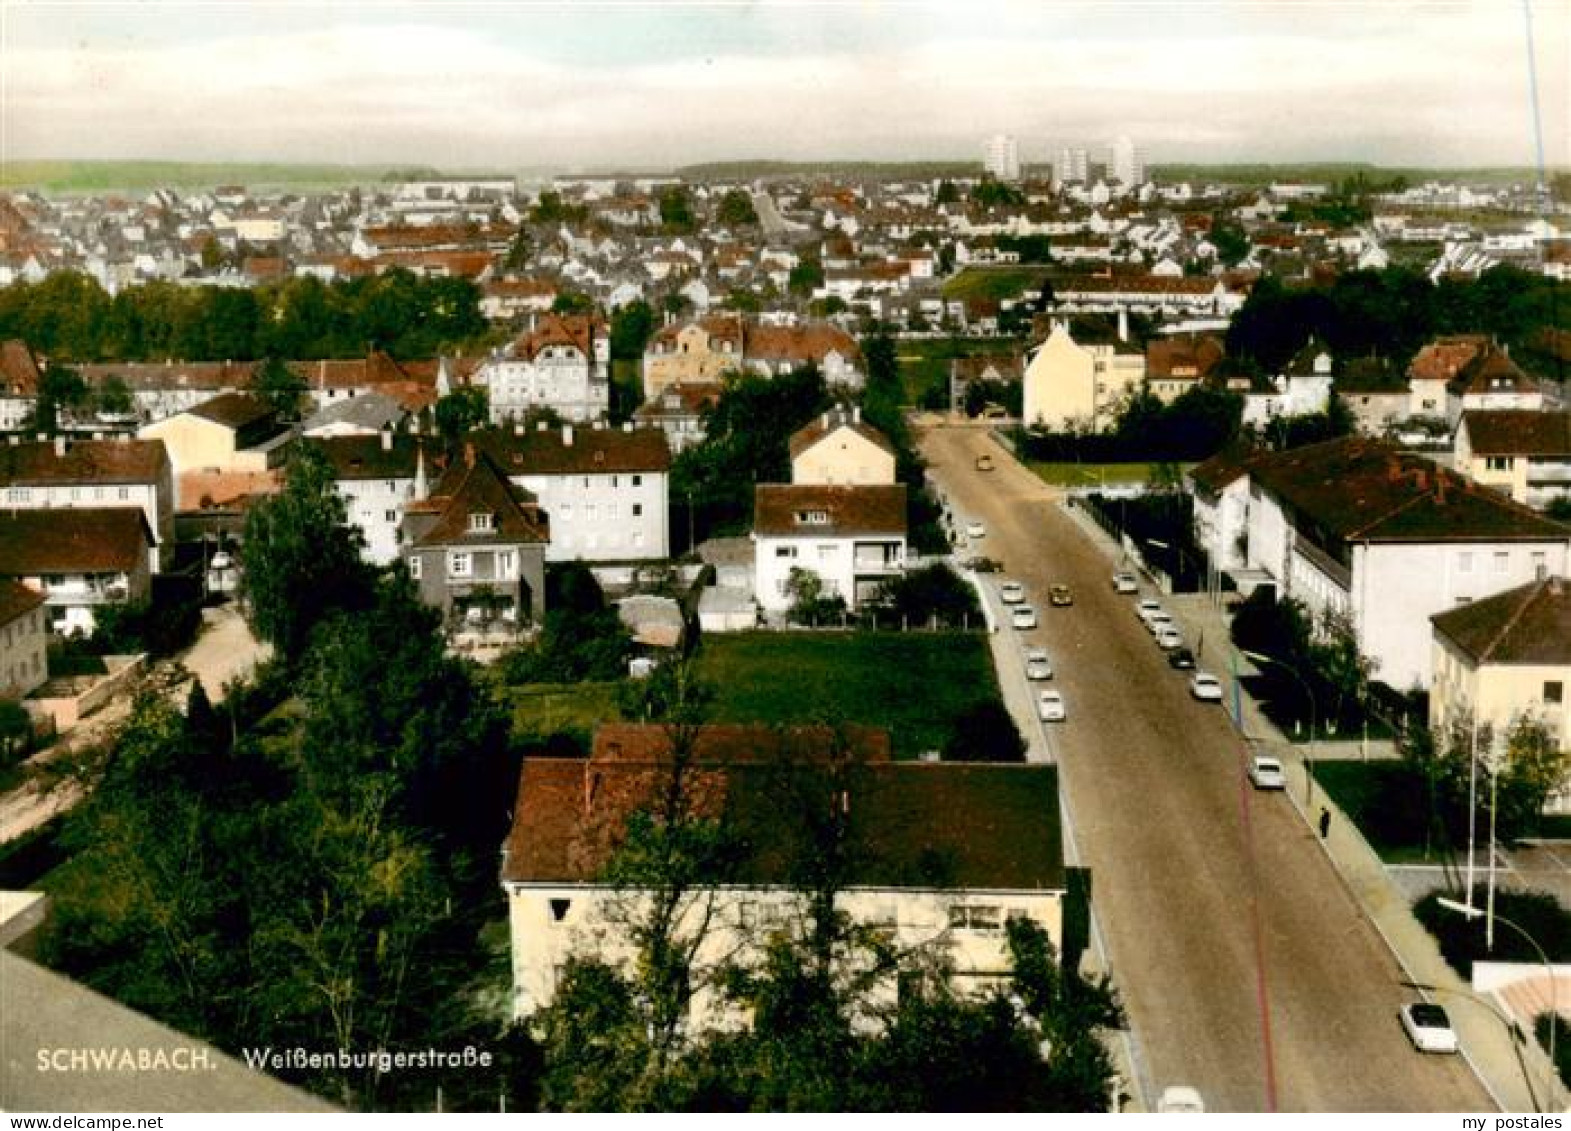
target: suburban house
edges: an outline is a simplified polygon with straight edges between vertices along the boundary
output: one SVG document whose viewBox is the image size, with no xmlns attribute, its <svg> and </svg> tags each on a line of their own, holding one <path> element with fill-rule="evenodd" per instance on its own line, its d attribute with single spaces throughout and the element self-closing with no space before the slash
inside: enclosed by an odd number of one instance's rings
<svg viewBox="0 0 1571 1131">
<path fill-rule="evenodd" d="M 95 610 L 104 605 L 140 601 L 149 597 L 157 542 L 142 510 L 134 507 L 52 510 L 19 510 L 0 513 L 0 578 L 15 580 L 43 594 L 45 613 L 51 632 L 91 635 L 95 629 Z"/>
<path fill-rule="evenodd" d="M 1024 359 L 1018 355 L 991 355 L 952 359 L 950 363 L 950 411 L 958 413 L 964 410 L 969 390 L 974 385 L 1020 385 L 1024 378 Z"/>
<path fill-rule="evenodd" d="M 365 358 L 300 360 L 287 363 L 291 371 L 307 385 L 308 395 L 318 411 L 375 392 L 397 401 L 412 412 L 427 408 L 450 389 L 454 379 L 449 361 L 441 358 L 416 361 L 397 361 L 382 350 L 371 350 Z"/>
<path fill-rule="evenodd" d="M 656 400 L 670 385 L 707 383 L 718 384 L 727 373 L 740 371 L 742 367 L 744 336 L 744 321 L 738 313 L 712 315 L 689 323 L 672 323 L 658 329 L 646 345 L 643 361 L 644 393 L 646 400 Z"/>
<path fill-rule="evenodd" d="M 404 513 L 409 504 L 426 493 L 422 477 L 426 469 L 425 445 L 430 444 L 433 453 L 439 450 L 434 440 L 385 430 L 375 435 L 331 436 L 307 441 L 326 457 L 345 505 L 349 522 L 360 530 L 365 539 L 364 559 L 380 567 L 400 558 Z"/>
<path fill-rule="evenodd" d="M 75 369 L 90 389 L 97 391 L 114 382 L 122 383 L 131 394 L 133 414 L 141 422 L 156 422 L 190 409 L 221 394 L 240 392 L 250 387 L 257 365 L 249 361 L 192 362 L 169 360 L 164 362 L 121 362 L 78 365 Z"/>
<path fill-rule="evenodd" d="M 1225 357 L 1225 348 L 1220 338 L 1207 334 L 1164 337 L 1152 340 L 1146 347 L 1146 382 L 1151 393 L 1164 403 L 1169 404 L 1191 389 L 1204 382 Z"/>
<path fill-rule="evenodd" d="M 1571 413 L 1523 409 L 1478 409 L 1464 412 L 1454 438 L 1454 466 L 1481 484 L 1504 493 L 1515 501 L 1540 510 L 1559 500 L 1571 499 Z"/>
<path fill-rule="evenodd" d="M 803 817 L 821 808 L 843 820 L 853 867 L 835 906 L 852 920 L 886 933 L 902 950 L 923 951 L 945 962 L 960 993 L 991 990 L 1009 974 L 1004 925 L 1016 916 L 1034 921 L 1060 946 L 1066 890 L 1055 769 L 1046 766 L 941 764 L 891 761 L 888 732 L 862 727 L 705 726 L 684 737 L 659 724 L 605 724 L 597 728 L 588 758 L 525 758 L 521 772 L 513 826 L 504 846 L 501 879 L 508 901 L 516 1017 L 525 1018 L 553 1002 L 564 965 L 570 958 L 592 956 L 619 966 L 635 959 L 626 929 L 645 892 L 614 886 L 604 877 L 628 835 L 629 819 L 674 790 L 693 814 L 712 820 L 745 848 L 733 869 L 699 892 L 679 911 L 678 930 L 696 939 L 695 970 L 701 974 L 728 961 L 745 967 L 761 961 L 772 934 L 804 927 L 803 898 L 789 886 L 797 853 L 810 850 Z M 690 1007 L 689 1024 L 697 1030 L 742 1020 L 711 987 L 701 986 Z M 894 1004 L 900 988 L 892 977 L 877 997 Z"/>
<path fill-rule="evenodd" d="M 1469 334 L 1441 336 L 1426 344 L 1410 361 L 1408 368 L 1409 402 L 1407 416 L 1446 420 L 1452 425 L 1456 421 L 1450 415 L 1450 386 L 1465 366 L 1472 362 L 1490 343 L 1486 335 Z"/>
<path fill-rule="evenodd" d="M 658 429 L 664 433 L 673 455 L 706 439 L 705 413 L 719 400 L 719 386 L 707 384 L 679 384 L 667 386 L 660 395 L 641 405 L 634 413 L 634 419 L 639 427 Z"/>
<path fill-rule="evenodd" d="M 1430 690 L 1430 725 L 1437 731 L 1458 720 L 1489 727 L 1497 734 L 1506 733 L 1517 720 L 1529 716 L 1544 724 L 1560 749 L 1571 749 L 1571 712 L 1568 708 L 1567 689 L 1571 687 L 1571 587 L 1563 575 L 1551 575 L 1431 617 L 1434 678 Z M 1562 811 L 1571 806 L 1571 782 L 1553 795 L 1548 807 Z"/>
<path fill-rule="evenodd" d="M 838 327 L 822 321 L 799 325 L 778 325 L 747 323 L 744 344 L 744 365 L 747 371 L 766 376 L 786 374 L 812 364 L 818 368 L 828 386 L 858 389 L 864 382 L 861 352 L 854 338 Z"/>
<path fill-rule="evenodd" d="M 475 370 L 471 381 L 487 389 L 491 422 L 497 424 L 523 419 L 532 410 L 549 409 L 562 418 L 580 423 L 603 418 L 609 410 L 609 337 L 599 320 L 581 315 L 564 316 L 549 314 L 542 316 L 528 333 L 515 340 L 508 348 L 489 357 Z"/>
<path fill-rule="evenodd" d="M 1428 687 L 1431 681 L 1430 616 L 1525 583 L 1543 572 L 1565 574 L 1571 551 L 1571 527 L 1553 521 L 1458 474 L 1382 441 L 1348 437 L 1277 453 L 1260 454 L 1245 460 L 1250 492 L 1247 525 L 1247 568 L 1264 570 L 1284 597 L 1300 600 L 1317 619 L 1327 612 L 1347 619 L 1362 653 L 1375 663 L 1374 677 L 1395 688 Z M 1207 543 L 1206 551 L 1220 561 L 1224 547 Z M 1210 536 L 1223 537 L 1220 525 Z"/>
<path fill-rule="evenodd" d="M 841 597 L 851 610 L 873 597 L 884 582 L 903 573 L 905 566 L 907 526 L 905 484 L 850 486 L 759 484 L 754 490 L 755 598 L 766 612 L 783 613 L 794 603 L 790 585 L 792 570 L 801 569 L 817 575 L 823 584 L 823 597 Z"/>
<path fill-rule="evenodd" d="M 336 436 L 373 436 L 385 429 L 401 429 L 410 422 L 411 412 L 395 398 L 381 392 L 369 392 L 344 400 L 338 401 L 314 413 L 301 422 L 300 432 L 303 437 L 321 438 Z"/>
<path fill-rule="evenodd" d="M 1250 495 L 1250 481 L 1248 475 L 1248 453 L 1228 447 L 1191 468 L 1186 477 L 1193 504 L 1192 511 L 1196 544 L 1205 549 L 1213 566 L 1220 571 L 1244 570 L 1248 564 L 1248 526 Z"/>
<path fill-rule="evenodd" d="M 1512 410 L 1539 411 L 1544 408 L 1543 391 L 1538 381 L 1524 373 L 1504 348 L 1490 340 L 1473 359 L 1462 367 L 1447 387 L 1447 418 L 1454 427 L 1465 412 L 1489 410 Z"/>
<path fill-rule="evenodd" d="M 42 610 L 45 600 L 43 592 L 6 577 L 0 580 L 0 696 L 20 700 L 48 680 L 47 650 L 48 631 L 45 614 Z"/>
<path fill-rule="evenodd" d="M 0 446 L 0 500 L 8 510 L 46 510 L 72 508 L 140 508 L 163 556 L 173 548 L 175 495 L 172 468 L 163 443 L 157 440 L 133 440 L 123 435 L 110 440 L 76 440 L 59 436 L 47 441 L 16 442 Z M 156 558 L 152 566 L 156 573 L 160 563 Z"/>
<path fill-rule="evenodd" d="M 17 431 L 35 409 L 41 371 L 31 351 L 23 340 L 11 339 L 0 343 L 0 431 Z"/>
<path fill-rule="evenodd" d="M 1025 426 L 1055 432 L 1079 429 L 1101 432 L 1112 428 L 1126 399 L 1139 389 L 1146 376 L 1145 352 L 1127 341 L 1127 333 L 1113 333 L 1096 324 L 1077 322 L 1073 328 L 1063 322 L 1056 322 L 1049 337 L 1029 353 L 1024 382 L 1023 415 Z"/>
<path fill-rule="evenodd" d="M 774 325 L 744 320 L 740 315 L 726 313 L 683 324 L 673 323 L 655 331 L 644 353 L 644 388 L 646 400 L 654 400 L 671 384 L 718 383 L 729 372 L 749 372 L 764 376 L 783 375 L 811 364 L 819 368 L 827 385 L 859 388 L 864 381 L 861 353 L 854 338 L 834 325 L 818 322 L 796 325 Z"/>
<path fill-rule="evenodd" d="M 513 485 L 489 457 L 466 443 L 460 457 L 452 462 L 428 495 L 410 502 L 404 511 L 402 553 L 424 603 L 441 610 L 445 622 L 454 633 L 499 627 L 510 635 L 538 622 L 545 614 L 544 559 L 551 532 L 531 493 Z"/>
<path fill-rule="evenodd" d="M 1299 351 L 1264 390 L 1247 393 L 1241 422 L 1247 426 L 1262 427 L 1275 418 L 1318 414 L 1327 411 L 1333 382 L 1333 362 L 1330 352 L 1318 339 L 1314 339 Z"/>
<path fill-rule="evenodd" d="M 1410 388 L 1394 365 L 1379 357 L 1346 359 L 1335 378 L 1334 390 L 1353 418 L 1356 429 L 1364 435 L 1385 436 L 1409 415 L 1411 396 Z"/>
<path fill-rule="evenodd" d="M 473 433 L 469 441 L 487 454 L 514 484 L 529 490 L 550 520 L 551 538 L 546 560 L 553 562 L 579 559 L 594 563 L 658 560 L 669 557 L 669 478 L 671 455 L 662 431 L 646 429 L 538 425 L 531 431 L 516 423 L 512 429 Z"/>
<path fill-rule="evenodd" d="M 144 440 L 162 440 L 168 451 L 177 487 L 176 509 L 189 510 L 199 507 L 209 479 L 238 475 L 262 478 L 283 464 L 294 432 L 278 422 L 274 412 L 266 404 L 245 394 L 224 394 L 142 429 L 139 434 Z"/>
<path fill-rule="evenodd" d="M 1188 314 L 1231 315 L 1243 305 L 1246 295 L 1243 291 L 1230 288 L 1221 278 L 1172 277 L 1161 275 L 1081 275 L 1054 283 L 1054 298 L 1064 309 L 1109 312 L 1130 309 Z"/>
<path fill-rule="evenodd" d="M 790 437 L 789 446 L 793 484 L 843 485 L 892 484 L 896 482 L 896 453 L 893 446 L 879 430 L 862 421 L 860 406 L 823 413 Z"/>
</svg>

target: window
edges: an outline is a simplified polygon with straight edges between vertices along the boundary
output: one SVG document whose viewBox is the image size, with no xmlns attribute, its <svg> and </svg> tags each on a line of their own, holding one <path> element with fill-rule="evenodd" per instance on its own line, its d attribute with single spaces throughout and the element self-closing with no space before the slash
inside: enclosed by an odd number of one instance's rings
<svg viewBox="0 0 1571 1131">
<path fill-rule="evenodd" d="M 1547 568 L 1547 556 L 1545 551 L 1534 551 L 1531 555 L 1531 562 L 1535 578 L 1543 576 L 1546 572 Z"/>
<path fill-rule="evenodd" d="M 998 931 L 1002 925 L 1001 909 L 996 906 L 972 905 L 957 905 L 949 908 L 949 924 L 951 929 L 975 931 Z"/>
<path fill-rule="evenodd" d="M 796 512 L 795 519 L 798 524 L 817 525 L 826 525 L 830 522 L 828 512 L 824 510 L 802 510 Z"/>
<path fill-rule="evenodd" d="M 421 565 L 422 559 L 420 555 L 416 554 L 410 556 L 408 560 L 408 565 L 411 578 L 417 581 L 421 579 Z"/>
<path fill-rule="evenodd" d="M 469 553 L 450 553 L 448 559 L 448 572 L 450 577 L 461 578 L 471 576 L 472 558 Z"/>
<path fill-rule="evenodd" d="M 397 521 L 397 510 L 388 510 L 384 512 L 384 521 L 388 523 L 392 523 Z"/>
<path fill-rule="evenodd" d="M 495 516 L 489 513 L 476 512 L 469 514 L 469 524 L 468 528 L 470 532 L 488 532 L 493 530 Z"/>
<path fill-rule="evenodd" d="M 638 487 L 642 485 L 642 476 L 638 474 L 634 474 L 632 477 L 632 484 L 634 487 Z"/>
<path fill-rule="evenodd" d="M 777 546 L 775 552 L 775 556 L 779 559 L 795 558 L 797 555 L 796 548 L 792 546 Z"/>
<path fill-rule="evenodd" d="M 551 915 L 553 922 L 559 923 L 564 921 L 571 908 L 571 900 L 563 898 L 552 898 L 548 902 Z"/>
<path fill-rule="evenodd" d="M 642 517 L 643 513 L 643 504 L 636 503 L 631 505 L 631 513 L 633 518 Z"/>
<path fill-rule="evenodd" d="M 1504 573 L 1508 571 L 1510 562 L 1510 553 L 1505 551 L 1495 552 L 1493 557 L 1494 565 L 1494 571 L 1497 573 Z"/>
<path fill-rule="evenodd" d="M 1486 469 L 1490 471 L 1509 471 L 1511 466 L 1511 459 L 1508 457 L 1487 457 L 1485 461 Z"/>
<path fill-rule="evenodd" d="M 1470 552 L 1462 552 L 1458 554 L 1457 564 L 1459 573 L 1471 573 L 1473 564 L 1473 554 Z"/>
<path fill-rule="evenodd" d="M 1543 693 L 1542 698 L 1544 703 L 1558 705 L 1563 703 L 1564 689 L 1562 681 L 1546 681 L 1543 686 Z"/>
</svg>

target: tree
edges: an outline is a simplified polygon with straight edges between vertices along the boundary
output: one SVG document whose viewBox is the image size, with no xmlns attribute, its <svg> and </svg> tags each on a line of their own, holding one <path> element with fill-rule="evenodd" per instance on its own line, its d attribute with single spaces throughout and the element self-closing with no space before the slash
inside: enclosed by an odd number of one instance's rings
<svg viewBox="0 0 1571 1131">
<path fill-rule="evenodd" d="M 685 186 L 673 185 L 660 190 L 658 201 L 660 220 L 663 229 L 670 234 L 688 234 L 697 230 L 697 221 L 693 210 L 691 197 Z"/>
<path fill-rule="evenodd" d="M 252 393 L 265 404 L 283 421 L 298 420 L 309 387 L 305 380 L 290 366 L 279 357 L 269 357 L 262 362 L 254 375 L 251 386 Z"/>
<path fill-rule="evenodd" d="M 941 181 L 935 194 L 934 201 L 935 205 L 942 206 L 948 204 L 958 203 L 960 199 L 960 193 L 953 181 L 946 179 Z"/>
<path fill-rule="evenodd" d="M 52 433 L 58 432 L 64 422 L 64 417 L 88 405 L 89 393 L 86 384 L 76 370 L 63 365 L 53 365 L 40 374 L 35 404 L 25 430 Z"/>
<path fill-rule="evenodd" d="M 974 590 L 946 563 L 939 562 L 909 571 L 881 584 L 877 600 L 879 604 L 887 607 L 895 617 L 902 618 L 913 625 L 923 626 L 935 623 L 954 629 L 966 623 L 981 624 L 981 616 Z"/>
<path fill-rule="evenodd" d="M 93 395 L 93 407 L 100 416 L 111 416 L 122 417 L 135 413 L 135 402 L 132 392 L 122 377 L 112 374 L 99 384 Z"/>
<path fill-rule="evenodd" d="M 369 602 L 370 574 L 360 555 L 364 540 L 357 527 L 351 526 L 329 462 L 317 447 L 306 445 L 289 465 L 282 492 L 259 500 L 248 513 L 240 554 L 242 592 L 254 630 L 289 662 L 302 656 L 313 628 L 333 611 L 363 608 Z"/>
<path fill-rule="evenodd" d="M 564 315 L 588 315 L 593 314 L 595 307 L 593 299 L 589 296 L 580 292 L 563 290 L 558 293 L 553 301 L 551 309 L 553 313 Z"/>
<path fill-rule="evenodd" d="M 820 261 L 815 258 L 803 257 L 789 272 L 788 289 L 791 294 L 803 297 L 810 296 L 813 292 L 824 284 L 824 273 Z"/>
<path fill-rule="evenodd" d="M 521 227 L 515 234 L 503 259 L 503 270 L 509 273 L 516 274 L 525 270 L 528 266 L 533 254 L 533 240 L 528 228 Z"/>
<path fill-rule="evenodd" d="M 2 696 L 0 700 L 0 769 L 9 767 L 25 753 L 32 738 L 33 726 L 31 717 L 16 699 L 9 696 Z"/>
<path fill-rule="evenodd" d="M 434 413 L 436 431 L 451 446 L 473 429 L 484 426 L 489 421 L 489 409 L 486 388 L 478 385 L 465 385 L 454 389 L 436 402 Z"/>
<path fill-rule="evenodd" d="M 649 304 L 641 298 L 621 305 L 611 316 L 610 337 L 610 354 L 613 360 L 641 361 L 647 344 L 655 329 L 655 315 Z"/>
<path fill-rule="evenodd" d="M 717 210 L 717 220 L 719 224 L 731 228 L 750 226 L 756 226 L 759 222 L 750 194 L 743 189 L 735 188 L 727 191 L 722 198 Z"/>
<path fill-rule="evenodd" d="M 1024 762 L 1027 746 L 1006 706 L 997 697 L 977 701 L 957 717 L 951 734 L 943 749 L 943 758 L 947 761 L 972 762 Z"/>
</svg>

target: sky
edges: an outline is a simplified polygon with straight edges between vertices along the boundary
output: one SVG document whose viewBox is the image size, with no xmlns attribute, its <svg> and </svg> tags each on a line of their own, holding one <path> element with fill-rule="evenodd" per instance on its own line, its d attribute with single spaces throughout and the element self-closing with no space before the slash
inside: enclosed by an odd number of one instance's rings
<svg viewBox="0 0 1571 1131">
<path fill-rule="evenodd" d="M 1571 0 L 1099 0 L 960 0 L 957 4 L 884 0 L 536 3 L 525 0 L 306 3 L 0 0 L 0 159 L 146 159 L 432 165 L 445 169 L 656 169 L 709 160 L 980 160 L 983 139 L 998 132 L 1016 136 L 1023 161 L 1044 161 L 1065 144 L 1099 150 L 1119 134 L 1131 137 L 1152 162 L 1361 160 L 1387 165 L 1536 165 L 1539 136 L 1549 166 L 1571 164 Z M 1530 56 L 1536 63 L 1538 133 Z"/>
</svg>

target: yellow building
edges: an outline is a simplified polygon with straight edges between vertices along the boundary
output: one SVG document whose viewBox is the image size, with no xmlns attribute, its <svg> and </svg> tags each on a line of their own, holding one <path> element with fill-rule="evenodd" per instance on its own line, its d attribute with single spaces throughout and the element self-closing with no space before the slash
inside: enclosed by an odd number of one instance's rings
<svg viewBox="0 0 1571 1131">
<path fill-rule="evenodd" d="M 1571 499 L 1571 413 L 1521 409 L 1484 409 L 1464 413 L 1454 440 L 1455 467 L 1481 484 L 1498 491 L 1525 505 L 1541 509 L 1560 499 Z"/>
<path fill-rule="evenodd" d="M 1457 722 L 1475 722 L 1498 733 L 1508 730 L 1518 719 L 1531 716 L 1545 725 L 1562 749 L 1571 749 L 1571 714 L 1567 708 L 1567 690 L 1571 685 L 1571 589 L 1560 575 L 1548 577 L 1432 616 L 1433 680 L 1430 691 L 1430 726 L 1437 732 Z M 1570 783 L 1548 802 L 1551 808 L 1571 808 Z"/>
<path fill-rule="evenodd" d="M 744 326 L 740 314 L 721 314 L 688 323 L 670 325 L 662 328 L 653 335 L 646 348 L 643 361 L 645 400 L 655 400 L 667 388 L 675 384 L 718 383 L 726 373 L 740 370 L 743 364 Z"/>
<path fill-rule="evenodd" d="M 1078 324 L 1073 328 L 1059 322 L 1045 341 L 1030 355 L 1024 378 L 1023 415 L 1026 426 L 1054 432 L 1078 430 L 1101 432 L 1112 428 L 1123 405 L 1146 378 L 1145 354 L 1116 334 L 1090 324 Z"/>
<path fill-rule="evenodd" d="M 1045 766 L 894 762 L 886 731 L 862 727 L 785 728 L 713 725 L 701 728 L 682 764 L 681 801 L 684 811 L 736 833 L 736 843 L 750 847 L 713 884 L 692 889 L 676 916 L 678 935 L 693 952 L 693 974 L 762 962 L 768 942 L 780 932 L 801 932 L 806 918 L 801 895 L 788 884 L 797 851 L 811 851 L 806 829 L 823 823 L 820 805 L 844 817 L 852 867 L 836 906 L 854 920 L 884 932 L 905 951 L 947 960 L 957 989 L 986 991 L 1010 974 L 1004 926 L 1016 916 L 1034 921 L 1060 946 L 1066 889 L 1054 768 Z M 662 725 L 614 724 L 598 728 L 590 758 L 531 758 L 524 761 L 512 833 L 504 846 L 502 880 L 509 908 L 516 1016 L 525 1018 L 553 1001 L 564 965 L 574 957 L 630 966 L 634 956 L 629 930 L 647 910 L 648 892 L 606 882 L 606 868 L 626 839 L 628 817 L 669 795 L 675 777 L 671 731 Z M 702 991 L 692 1003 L 688 1024 L 697 1029 L 727 1027 L 739 1020 L 732 1004 Z M 893 1003 L 899 987 L 891 976 L 878 995 Z"/>
<path fill-rule="evenodd" d="M 859 407 L 825 413 L 791 436 L 789 444 L 792 466 L 792 483 L 798 485 L 887 485 L 896 483 L 896 453 L 888 439 L 878 430 L 862 421 Z"/>
<path fill-rule="evenodd" d="M 270 472 L 283 464 L 293 431 L 278 423 L 272 409 L 249 395 L 223 394 L 174 416 L 143 428 L 139 434 L 144 439 L 163 439 L 177 484 L 177 509 L 194 509 L 205 484 L 226 477 L 244 477 L 264 481 Z"/>
</svg>

